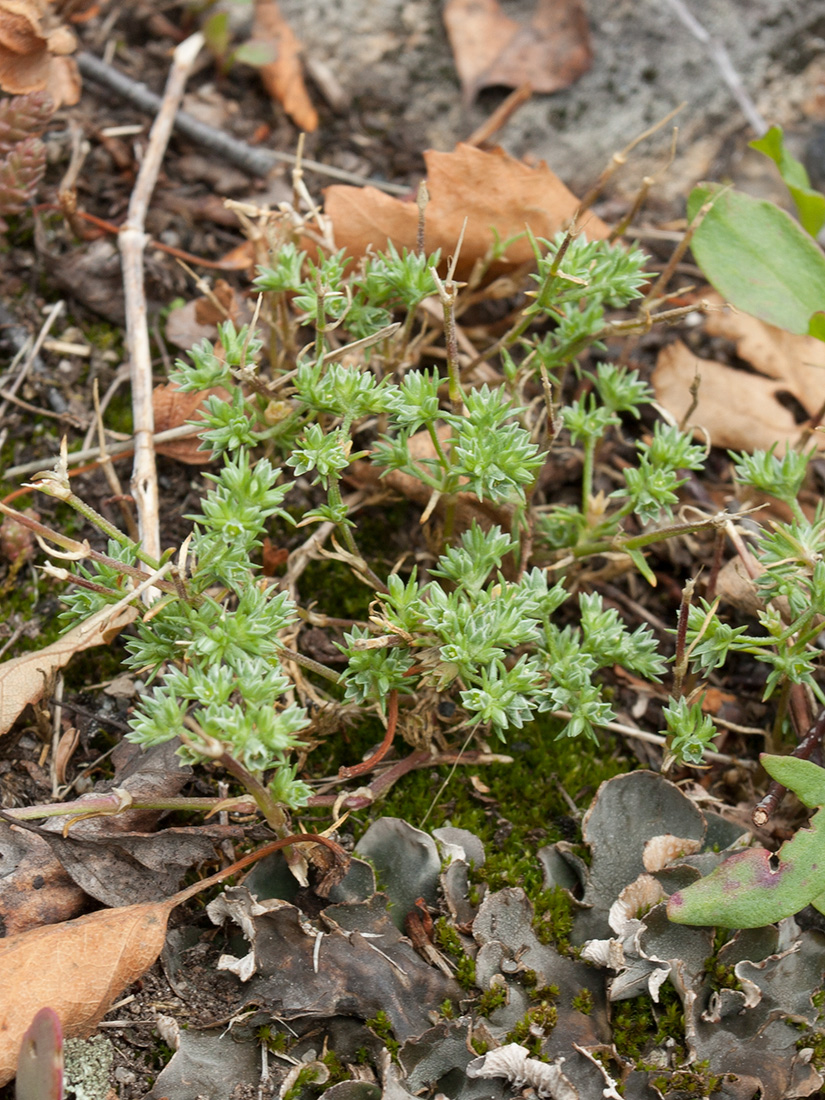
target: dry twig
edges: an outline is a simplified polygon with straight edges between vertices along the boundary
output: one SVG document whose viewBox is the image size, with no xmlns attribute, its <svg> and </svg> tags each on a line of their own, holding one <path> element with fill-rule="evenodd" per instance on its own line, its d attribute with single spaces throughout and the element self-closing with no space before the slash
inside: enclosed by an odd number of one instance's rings
<svg viewBox="0 0 825 1100">
<path fill-rule="evenodd" d="M 253 176 L 266 177 L 280 163 L 295 165 L 298 159 L 292 154 L 264 148 L 255 148 L 207 125 L 185 112 L 179 111 L 174 116 L 174 126 L 179 132 Z M 162 100 L 142 84 L 136 82 L 93 55 L 84 52 L 77 56 L 78 65 L 84 77 L 107 87 L 150 114 L 158 114 Z M 407 193 L 408 187 L 365 177 L 312 160 L 304 158 L 302 162 L 305 169 L 327 177 L 358 186 L 369 185 L 391 194 L 402 195 Z"/>
<path fill-rule="evenodd" d="M 161 106 L 151 130 L 148 144 L 130 201 L 127 218 L 120 232 L 126 310 L 127 338 L 131 372 L 135 449 L 132 483 L 132 491 L 137 508 L 142 545 L 146 553 L 159 560 L 161 555 L 157 479 L 154 445 L 154 420 L 152 402 L 152 374 L 143 268 L 143 254 L 146 242 L 145 217 L 189 73 L 204 42 L 203 34 L 195 33 L 177 47 Z"/>
</svg>

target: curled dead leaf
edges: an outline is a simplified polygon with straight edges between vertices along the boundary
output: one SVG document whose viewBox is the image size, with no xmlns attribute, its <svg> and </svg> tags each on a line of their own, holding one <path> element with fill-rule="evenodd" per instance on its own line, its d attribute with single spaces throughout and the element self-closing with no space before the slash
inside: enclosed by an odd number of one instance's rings
<svg viewBox="0 0 825 1100">
<path fill-rule="evenodd" d="M 482 88 L 497 85 L 517 88 L 527 81 L 535 92 L 550 93 L 566 87 L 580 77 L 590 67 L 592 56 L 588 23 L 582 0 L 539 0 L 528 23 L 521 23 L 504 14 L 498 0 L 448 0 L 444 10 L 444 19 L 464 94 L 465 103 L 469 103 Z"/>
<path fill-rule="evenodd" d="M 507 247 L 503 258 L 490 271 L 498 276 L 520 265 L 534 263 L 533 252 L 525 233 L 527 226 L 537 237 L 550 238 L 571 221 L 580 202 L 543 162 L 532 168 L 500 150 L 483 151 L 461 143 L 452 153 L 425 152 L 429 201 L 426 208 L 425 247 L 428 253 L 441 249 L 443 256 L 454 252 L 466 217 L 467 223 L 456 277 L 466 279 L 476 262 L 485 256 L 497 235 L 500 240 L 519 237 Z M 383 250 L 390 239 L 398 248 L 415 249 L 419 216 L 416 202 L 399 200 L 371 187 L 332 186 L 325 191 L 325 213 L 333 221 L 336 243 L 358 259 L 371 247 Z M 581 227 L 588 239 L 605 239 L 610 228 L 595 215 L 587 214 Z"/>
<path fill-rule="evenodd" d="M 40 698 L 51 675 L 65 666 L 74 654 L 95 646 L 107 644 L 127 625 L 137 617 L 138 610 L 128 605 L 113 616 L 111 607 L 106 607 L 75 627 L 49 646 L 39 651 L 24 654 L 0 665 L 0 736 L 8 731 L 25 706 L 36 701 Z"/>
<path fill-rule="evenodd" d="M 190 420 L 197 419 L 197 415 L 206 400 L 213 394 L 229 401 L 229 394 L 221 386 L 204 391 L 183 391 L 173 384 L 158 385 L 153 392 L 153 402 L 155 430 L 160 432 L 181 426 Z M 212 452 L 208 450 L 199 450 L 200 442 L 199 437 L 193 436 L 156 445 L 157 453 L 188 464 L 201 465 L 209 463 L 212 459 Z"/>
<path fill-rule="evenodd" d="M 270 46 L 275 57 L 273 61 L 260 65 L 259 72 L 263 83 L 269 95 L 280 104 L 301 130 L 308 132 L 316 131 L 318 124 L 318 115 L 309 97 L 304 81 L 300 56 L 303 48 L 301 43 L 282 14 L 275 0 L 256 0 L 252 44 Z"/>
<path fill-rule="evenodd" d="M 792 412 L 795 402 L 811 417 L 816 416 L 825 399 L 825 344 L 814 337 L 794 335 L 725 306 L 719 295 L 709 295 L 706 300 L 717 308 L 706 317 L 706 332 L 735 342 L 737 355 L 753 368 L 753 374 L 716 361 L 699 358 L 680 340 L 661 350 L 652 378 L 657 400 L 680 421 L 693 401 L 689 390 L 697 372 L 701 376 L 697 404 L 690 423 L 707 431 L 714 445 L 740 451 L 766 450 L 776 443 L 778 456 L 797 440 L 805 426 Z M 810 441 L 825 449 L 825 436 L 815 432 Z"/>
<path fill-rule="evenodd" d="M 80 96 L 81 82 L 76 64 L 68 55 L 74 51 L 77 43 L 73 32 L 60 21 L 48 0 L 0 0 L 0 89 L 15 95 L 46 90 L 56 107 L 76 104 Z"/>
</svg>

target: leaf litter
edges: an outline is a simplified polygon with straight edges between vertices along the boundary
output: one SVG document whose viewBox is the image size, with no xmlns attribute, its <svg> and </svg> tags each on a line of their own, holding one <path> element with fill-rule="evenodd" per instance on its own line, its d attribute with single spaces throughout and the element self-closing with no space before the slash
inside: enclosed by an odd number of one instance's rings
<svg viewBox="0 0 825 1100">
<path fill-rule="evenodd" d="M 380 1090 L 387 1097 L 407 1097 L 431 1085 L 433 1081 L 444 1081 L 449 1094 L 466 1098 L 479 1095 L 492 1096 L 493 1083 L 485 1081 L 482 1085 L 483 1093 L 473 1092 L 476 1087 L 470 1083 L 486 1062 L 486 1069 L 497 1068 L 495 1059 L 485 1056 L 476 1060 L 466 1048 L 475 1023 L 497 1042 L 505 1028 L 516 1019 L 515 1008 L 529 1002 L 523 996 L 519 999 L 519 992 L 524 993 L 522 986 L 526 984 L 517 975 L 525 976 L 522 967 L 524 956 L 518 956 L 519 949 L 513 950 L 513 943 L 527 948 L 525 954 L 537 963 L 539 975 L 546 976 L 541 967 L 545 960 L 541 950 L 547 946 L 537 941 L 531 930 L 533 917 L 530 904 L 524 896 L 518 897 L 518 891 L 502 891 L 487 898 L 478 914 L 470 902 L 467 889 L 467 864 L 458 857 L 453 862 L 441 878 L 441 887 L 447 900 L 453 919 L 463 926 L 462 930 L 466 940 L 467 927 L 472 926 L 474 943 L 467 942 L 469 949 L 476 954 L 476 960 L 481 959 L 482 973 L 487 981 L 487 991 L 507 988 L 507 1002 L 494 1011 L 487 1021 L 468 1021 L 469 1013 L 455 1021 L 441 1021 L 417 1035 L 411 1034 L 403 1041 L 399 1053 L 399 1068 L 386 1063 L 380 1075 L 382 1083 Z M 769 1046 L 781 1050 L 785 1061 L 779 1057 L 761 1067 L 746 1060 L 746 1043 L 735 1044 L 724 1046 L 722 1037 L 728 1026 L 728 1017 L 734 1015 L 745 1016 L 746 1012 L 757 1007 L 763 999 L 763 993 L 758 981 L 754 980 L 752 972 L 754 968 L 761 974 L 766 965 L 768 951 L 781 962 L 790 959 L 785 969 L 776 964 L 771 972 L 781 974 L 775 983 L 782 988 L 771 1010 L 773 1015 L 768 1022 L 772 1023 L 798 1009 L 800 1018 L 809 1023 L 811 1018 L 810 1005 L 805 1003 L 806 991 L 816 986 L 818 957 L 811 953 L 810 945 L 803 948 L 799 946 L 802 942 L 801 938 L 794 940 L 793 925 L 781 932 L 778 941 L 773 943 L 737 938 L 736 942 L 745 953 L 736 959 L 737 950 L 728 951 L 726 956 L 735 967 L 738 978 L 744 989 L 742 1002 L 735 995 L 740 991 L 727 988 L 719 991 L 718 1001 L 712 1002 L 701 1019 L 717 1028 L 709 1033 L 705 1028 L 705 1049 L 710 1049 L 715 1041 L 717 1045 L 717 1056 L 711 1060 L 716 1067 L 727 1065 L 725 1059 L 730 1059 L 730 1065 L 742 1065 L 742 1095 L 753 1095 L 761 1088 L 764 1095 L 805 1095 L 805 1091 L 792 1091 L 811 1087 L 814 1072 L 806 1073 L 803 1051 L 795 1061 L 796 1049 L 787 1042 L 782 1046 L 779 1028 L 771 1030 Z M 621 888 L 612 903 L 609 898 L 621 880 L 639 869 L 629 863 L 618 873 L 608 874 L 604 851 L 601 864 L 595 854 L 605 838 L 599 834 L 593 822 L 588 836 L 589 842 L 594 853 L 593 866 L 589 872 L 570 850 L 558 845 L 552 854 L 543 853 L 547 864 L 558 870 L 561 863 L 568 873 L 558 872 L 567 889 L 575 890 L 577 880 L 583 888 L 585 899 L 577 903 L 595 910 L 595 923 L 601 922 L 604 930 L 604 916 L 606 912 L 607 936 L 612 932 L 622 936 L 622 968 L 626 971 L 635 965 L 640 973 L 657 976 L 652 987 L 648 982 L 651 994 L 661 988 L 658 975 L 665 973 L 665 978 L 686 994 L 696 991 L 690 987 L 702 980 L 700 956 L 704 939 L 696 936 L 692 955 L 686 942 L 676 951 L 674 947 L 678 931 L 661 924 L 661 911 L 656 916 L 653 909 L 643 919 L 629 915 L 634 905 L 632 887 L 643 879 L 641 874 Z M 274 952 L 268 956 L 264 951 L 255 949 L 266 936 L 259 934 L 261 929 L 266 929 L 268 919 L 277 928 L 281 928 L 272 915 L 290 909 L 289 918 L 282 915 L 282 920 L 292 928 L 292 936 L 301 935 L 313 940 L 313 965 L 315 960 L 315 946 L 320 938 L 319 954 L 334 938 L 337 943 L 342 936 L 351 945 L 353 940 L 363 948 L 364 957 L 374 961 L 369 953 L 373 949 L 366 937 L 372 934 L 364 930 L 371 927 L 385 929 L 376 935 L 394 937 L 399 933 L 390 931 L 387 923 L 385 907 L 383 912 L 379 903 L 369 907 L 371 896 L 334 904 L 342 910 L 336 917 L 327 911 L 335 908 L 332 904 L 321 910 L 321 914 L 304 912 L 297 906 L 291 906 L 287 903 L 268 907 L 250 899 L 234 911 L 242 917 L 240 923 L 248 928 L 253 942 L 248 956 L 236 956 L 238 969 L 243 968 L 245 958 L 251 957 L 252 961 L 248 966 L 255 965 L 255 973 L 247 977 L 247 982 L 251 982 L 275 968 Z M 594 1013 L 580 1013 L 586 1020 L 581 1020 L 566 1011 L 560 1013 L 560 1019 L 552 1029 L 561 1050 L 564 1023 L 573 1020 L 577 1028 L 585 1028 L 585 1034 L 578 1036 L 582 1042 L 591 1044 L 583 1050 L 600 1050 L 595 1038 L 601 1038 L 602 1046 L 609 1043 L 609 1032 L 600 1034 L 599 1029 L 607 1020 L 604 996 L 598 1004 L 591 1032 L 586 1029 L 592 1025 L 586 1023 Z M 503 1076 L 519 1088 L 525 1083 L 532 1085 L 539 1091 L 545 1086 L 538 1067 L 545 1064 L 518 1052 L 510 1064 L 513 1071 Z M 258 1047 L 249 1034 L 245 1042 L 237 1043 L 230 1040 L 221 1047 L 222 1054 L 214 1063 L 216 1078 L 199 1086 L 205 1094 L 213 1086 L 218 1090 L 221 1068 L 225 1082 L 227 1050 L 228 1046 L 244 1051 L 244 1065 L 256 1067 L 258 1063 Z M 325 1093 L 329 1098 L 344 1096 L 352 1100 L 355 1096 L 373 1099 L 377 1086 L 368 1082 L 345 1082 L 340 1086 L 334 1086 Z M 317 1019 L 311 1014 L 315 1006 L 306 1003 L 305 998 L 302 1005 L 306 1015 L 301 1015 L 301 1006 L 293 1007 L 297 1014 L 291 1021 L 300 1033 L 305 1021 L 310 1033 L 304 1042 L 309 1045 L 306 1054 L 312 1053 L 312 1044 L 317 1042 Z M 562 1070 L 561 1058 L 570 1059 L 570 1043 L 565 1048 L 568 1053 L 554 1056 L 560 1076 L 547 1085 L 548 1095 L 577 1095 L 575 1086 Z M 607 837 L 614 829 L 613 836 L 633 832 L 631 823 L 615 807 L 607 817 Z M 571 1071 L 573 1079 L 586 1082 L 587 1088 L 600 1088 L 605 1079 L 595 1067 L 589 1078 L 584 1077 L 584 1063 L 589 1060 L 583 1055 L 584 1060 L 580 1067 L 577 1062 Z M 788 998 L 789 980 L 786 972 L 799 954 L 805 954 L 806 966 L 793 974 L 798 994 L 797 1003 Z M 680 832 L 680 837 L 670 837 L 665 847 L 684 850 L 702 842 L 696 837 L 684 838 Z M 593 982 L 592 971 L 567 969 L 577 977 L 571 979 L 570 990 L 579 989 L 585 978 L 598 989 L 598 982 Z M 647 855 L 650 845 L 657 840 L 657 834 L 645 839 L 634 832 L 632 848 L 637 841 L 644 840 L 641 861 L 646 870 L 650 871 Z M 565 973 L 564 964 L 570 961 L 564 956 L 551 954 L 548 974 Z M 191 1036 L 192 1044 L 196 1039 L 204 1041 L 201 1049 L 203 1057 L 207 1057 L 207 1051 L 216 1049 L 217 1039 L 214 1035 Z M 678 870 L 668 874 L 666 864 L 655 868 L 669 884 L 689 876 Z M 631 1074 L 624 1081 L 627 1095 L 641 1095 L 640 1079 Z M 281 994 L 277 979 L 259 996 L 270 999 L 270 1003 L 284 1003 L 276 1000 Z M 615 927 L 612 918 L 618 900 L 627 911 L 625 922 Z M 356 928 L 339 925 L 336 920 L 348 921 L 342 913 L 358 907 L 358 912 L 354 914 L 352 923 L 360 925 Z M 628 798 L 628 805 L 634 805 L 636 815 L 648 810 L 648 799 L 637 799 L 636 803 Z M 421 1019 L 410 1025 L 403 1015 L 405 1002 L 399 1010 L 402 1029 L 406 1025 L 414 1029 L 425 1025 Z M 365 1036 L 358 1016 L 340 1016 L 348 1024 L 358 1021 L 358 1031 L 348 1033 Z M 618 978 L 627 978 L 621 972 L 609 987 L 611 997 L 623 988 Z M 376 1066 L 381 1064 L 378 1049 L 382 1046 L 367 1039 L 367 1043 L 375 1054 Z M 579 934 L 585 923 L 585 910 L 573 906 L 580 920 Z M 374 1007 L 365 996 L 358 1002 L 364 1013 Z M 71 836 L 62 849 L 67 863 L 71 864 L 70 850 Z M 107 897 L 99 895 L 99 900 L 117 904 L 121 899 L 113 893 Z M 763 1033 L 754 1029 L 754 1020 L 749 1018 L 750 1036 L 757 1035 L 761 1040 Z M 491 936 L 488 924 L 494 924 L 502 939 Z M 363 233 L 360 242 L 356 242 L 356 247 L 373 234 L 370 228 Z M 479 224 L 493 213 L 488 209 L 481 212 Z M 453 1082 L 457 1075 L 461 1083 L 453 1090 L 445 1081 Z M 396 907 L 409 903 L 409 895 L 397 900 Z M 223 977 L 241 977 L 232 973 L 230 962 Z M 317 930 L 325 924 L 324 915 L 333 923 L 323 931 Z M 162 861 L 162 846 L 158 847 L 160 858 L 155 860 L 154 867 L 158 867 Z M 731 1021 L 730 1026 L 733 1031 L 738 1025 L 747 1030 L 741 1020 L 737 1019 L 736 1025 Z M 171 1086 L 167 1091 L 176 1097 L 184 1095 Z M 330 996 L 329 990 L 316 991 L 321 999 Z M 509 1085 L 503 1083 L 501 1095 L 510 1095 Z M 409 221 L 409 211 L 415 209 L 413 204 L 403 204 L 409 208 L 403 215 Z M 480 240 L 486 251 L 492 236 Z M 658 791 L 656 797 L 669 798 L 670 792 Z M 709 852 L 704 852 L 705 864 L 714 860 Z M 524 166 L 513 170 L 513 178 L 518 177 Z M 507 1052 L 508 1043 L 496 1048 L 500 1052 Z M 167 913 L 163 907 L 166 903 L 158 903 L 158 912 Z M 341 980 L 342 986 L 353 979 L 345 976 Z M 574 1091 L 570 1094 L 557 1090 L 568 1087 Z M 336 1024 L 334 1018 L 328 1026 L 331 1033 Z M 741 446 L 754 446 L 752 433 L 748 443 Z M 259 919 L 260 929 L 251 918 L 250 914 Z M 508 262 L 513 263 L 514 252 L 508 255 Z M 134 850 L 125 853 L 135 860 Z M 261 912 L 251 913 L 256 906 L 262 908 Z M 658 1094 L 658 1086 L 646 1085 L 650 1089 L 654 1089 Z M 546 219 L 544 225 L 552 225 L 552 219 Z M 641 925 L 637 928 L 631 926 L 633 920 Z M 321 1067 L 317 1061 L 305 1063 Z M 696 1024 L 696 1035 L 701 1031 L 700 1025 Z M 236 1079 L 249 1079 L 245 1073 Z M 426 887 L 421 885 L 421 893 L 427 893 Z M 790 1073 L 785 1062 L 792 1063 Z M 224 916 L 228 919 L 234 916 L 227 912 Z M 506 1053 L 500 1062 L 507 1063 Z M 725 410 L 730 414 L 729 400 Z M 130 933 L 127 937 L 132 952 Z M 307 960 L 303 957 L 302 962 L 306 968 Z M 590 1095 L 585 1089 L 580 1095 Z M 547 1036 L 533 1036 L 545 1040 Z M 544 229 L 545 236 L 552 230 Z M 503 928 L 507 930 L 506 934 L 499 932 Z M 184 1037 L 182 1048 L 188 1042 Z M 436 900 L 439 895 L 430 893 Z M 438 1076 L 439 1069 L 446 1071 Z M 390 866 L 396 856 L 391 856 Z M 412 1091 L 408 1091 L 404 1084 L 408 1085 Z M 298 931 L 294 930 L 297 919 Z M 469 1053 L 470 1061 L 464 1056 Z M 695 1020 L 691 1017 L 691 1027 Z M 470 1065 L 475 1067 L 471 1073 Z M 362 940 L 368 945 L 363 947 Z M 343 1025 L 340 1030 L 346 1032 Z M 626 984 L 625 989 L 632 988 Z"/>
<path fill-rule="evenodd" d="M 529 228 L 536 237 L 551 238 L 575 215 L 580 202 L 543 162 L 531 168 L 500 150 L 485 151 L 460 143 L 453 152 L 428 151 L 424 154 L 428 195 L 424 243 L 427 254 L 441 248 L 442 257 L 452 253 L 467 221 L 456 273 L 458 278 L 467 279 L 476 263 L 484 258 L 496 239 L 509 243 L 502 257 L 493 264 L 490 273 L 501 274 L 534 261 L 534 254 L 524 229 Z M 334 225 L 336 244 L 357 259 L 366 254 L 369 247 L 385 249 L 389 239 L 399 249 L 415 250 L 420 216 L 416 202 L 394 198 L 369 186 L 362 188 L 334 184 L 325 191 L 325 212 Z M 581 227 L 588 239 L 605 239 L 610 232 L 604 221 L 588 212 Z"/>
<path fill-rule="evenodd" d="M 706 334 L 732 342 L 737 357 L 752 369 L 743 370 L 717 360 L 699 357 L 679 338 L 661 350 L 651 379 L 658 401 L 680 422 L 692 405 L 691 384 L 698 374 L 700 378 L 697 401 L 689 420 L 716 446 L 740 451 L 767 450 L 778 443 L 776 453 L 783 454 L 787 447 L 797 443 L 808 421 L 817 417 L 825 401 L 825 343 L 807 335 L 795 335 L 727 306 L 716 293 L 702 296 L 711 308 L 703 323 Z M 825 435 L 812 433 L 809 444 L 825 448 Z M 793 406 L 802 409 L 808 418 L 800 422 Z"/>
<path fill-rule="evenodd" d="M 588 21 L 582 0 L 540 0 L 527 23 L 518 22 L 505 14 L 498 0 L 447 0 L 444 11 L 444 19 L 462 86 L 465 103 L 470 103 L 481 89 L 498 85 L 518 87 L 527 82 L 535 93 L 550 93 L 566 87 L 580 77 L 590 66 L 592 59 Z"/>
<path fill-rule="evenodd" d="M 570 942 L 585 948 L 580 961 L 541 939 L 534 907 L 520 887 L 498 890 L 475 902 L 455 897 L 456 867 L 466 875 L 480 848 L 477 838 L 461 830 L 438 830 L 435 838 L 396 819 L 379 819 L 365 835 L 367 848 L 382 867 L 418 867 L 377 893 L 371 866 L 356 857 L 347 876 L 323 898 L 308 891 L 293 902 L 252 893 L 248 885 L 229 888 L 208 905 L 208 918 L 226 931 L 217 941 L 199 925 L 180 926 L 166 939 L 168 912 L 198 886 L 160 902 L 107 910 L 0 942 L 0 1003 L 21 1005 L 24 1018 L 43 1002 L 54 1005 L 69 1034 L 88 1034 L 117 994 L 151 965 L 162 951 L 169 983 L 184 1003 L 201 1004 L 200 985 L 208 982 L 213 994 L 212 1016 L 173 1031 L 175 1052 L 145 1100 L 221 1100 L 228 1076 L 279 1096 L 295 1081 L 295 1067 L 317 1066 L 319 1087 L 330 1067 L 325 1051 L 361 1077 L 322 1089 L 320 1097 L 405 1098 L 442 1092 L 454 1100 L 504 1100 L 526 1084 L 553 1100 L 590 1100 L 611 1081 L 627 1096 L 658 1097 L 689 1073 L 698 1082 L 725 1076 L 727 1096 L 773 1100 L 808 1095 L 825 1085 L 799 1035 L 815 1034 L 820 1020 L 812 999 L 825 965 L 823 938 L 789 918 L 775 926 L 736 933 L 715 954 L 712 930 L 672 925 L 657 899 L 696 879 L 742 842 L 741 829 L 696 806 L 673 785 L 654 773 L 636 772 L 602 784 L 585 825 L 591 860 L 589 869 L 563 842 L 537 852 L 545 869 L 545 889 L 566 892 L 574 908 Z M 453 929 L 463 952 L 475 961 L 475 997 L 419 957 L 396 925 L 413 888 L 448 898 L 472 917 Z M 611 1008 L 644 988 L 656 1005 L 669 987 L 686 1016 L 681 1040 L 648 1038 L 643 1060 L 658 1067 L 639 1070 L 620 1053 L 622 1038 Z M 667 807 L 697 843 L 657 833 Z M 43 951 L 53 964 L 42 982 L 20 981 Z M 445 871 L 420 856 L 437 845 L 453 857 Z M 712 976 L 728 968 L 735 982 L 720 988 Z M 616 835 L 623 836 L 622 861 L 611 867 Z M 379 1076 L 364 1076 L 363 1054 L 368 1054 Z M 262 1076 L 260 1043 L 271 1051 Z M 598 934 L 607 934 L 610 950 L 599 949 Z M 11 1063 L 0 1042 L 0 1067 Z M 482 1056 L 472 1047 L 482 1040 L 488 1049 Z"/>
</svg>

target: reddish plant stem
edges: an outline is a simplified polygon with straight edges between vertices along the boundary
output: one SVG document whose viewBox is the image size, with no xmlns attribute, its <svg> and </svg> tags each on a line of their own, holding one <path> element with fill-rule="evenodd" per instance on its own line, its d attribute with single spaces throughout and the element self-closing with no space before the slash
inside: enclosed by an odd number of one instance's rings
<svg viewBox="0 0 825 1100">
<path fill-rule="evenodd" d="M 362 775 L 368 772 L 385 757 L 391 746 L 395 733 L 398 715 L 398 692 L 395 688 L 389 695 L 387 729 L 384 739 L 375 753 L 365 761 L 351 767 L 340 767 L 338 775 L 340 779 L 347 779 Z"/>
<path fill-rule="evenodd" d="M 786 792 L 787 788 L 774 780 L 770 784 L 766 793 L 752 812 L 752 822 L 758 827 L 763 827 L 774 813 Z M 825 709 L 823 709 L 790 755 L 802 759 L 809 759 L 821 745 L 823 736 L 825 732 Z"/>
<path fill-rule="evenodd" d="M 242 870 L 266 856 L 291 845 L 299 843 L 317 843 L 329 848 L 337 859 L 345 866 L 350 862 L 350 856 L 338 844 L 326 837 L 316 834 L 299 834 L 289 835 L 279 839 L 244 857 L 213 875 L 196 883 L 167 900 L 174 906 L 180 904 L 205 889 Z"/>
</svg>

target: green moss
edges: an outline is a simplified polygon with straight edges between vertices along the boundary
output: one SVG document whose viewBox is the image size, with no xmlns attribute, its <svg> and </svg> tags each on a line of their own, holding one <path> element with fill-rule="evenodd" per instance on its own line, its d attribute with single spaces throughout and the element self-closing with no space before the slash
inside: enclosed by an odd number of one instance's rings
<svg viewBox="0 0 825 1100">
<path fill-rule="evenodd" d="M 444 917 L 439 917 L 434 924 L 434 933 L 436 944 L 445 952 L 457 959 L 464 955 L 464 951 L 459 935 Z"/>
<path fill-rule="evenodd" d="M 678 1093 L 680 1097 L 691 1097 L 702 1098 L 709 1097 L 720 1089 L 725 1080 L 736 1080 L 735 1075 L 711 1074 L 707 1072 L 709 1065 L 708 1061 L 696 1062 L 689 1068 L 680 1069 L 666 1074 L 660 1074 L 651 1080 L 650 1084 L 656 1088 L 665 1096 L 671 1093 Z"/>
<path fill-rule="evenodd" d="M 507 992 L 506 987 L 500 986 L 494 986 L 481 994 L 475 1006 L 478 1014 L 484 1017 L 489 1017 L 496 1009 L 504 1006 L 507 1002 Z"/>
<path fill-rule="evenodd" d="M 513 735 L 509 743 L 491 743 L 492 750 L 513 756 L 513 764 L 490 765 L 482 774 L 490 794 L 480 803 L 470 782 L 469 769 L 440 767 L 421 770 L 405 776 L 380 803 L 354 815 L 359 833 L 380 815 L 397 816 L 428 830 L 450 824 L 474 832 L 486 846 L 486 864 L 474 870 L 472 886 L 487 885 L 492 892 L 507 887 L 522 887 L 534 904 L 545 891 L 541 866 L 534 854 L 537 848 L 564 838 L 570 819 L 568 806 L 552 777 L 563 774 L 566 789 L 584 810 L 603 781 L 628 770 L 629 761 L 610 749 L 610 739 L 601 747 L 582 740 L 556 739 L 560 724 L 542 715 Z M 565 903 L 559 895 L 554 903 L 560 939 L 564 939 L 563 924 Z M 511 828 L 506 840 L 500 840 L 501 825 Z M 538 789 L 538 796 L 525 799 L 524 791 Z M 476 888 L 470 899 L 476 905 L 481 895 Z M 446 780 L 446 786 L 434 804 L 433 791 L 440 791 Z M 589 857 L 589 849 L 582 845 L 580 855 Z"/>
<path fill-rule="evenodd" d="M 549 985 L 536 987 L 531 994 L 532 999 L 542 1002 L 554 1002 L 558 999 L 560 992 L 558 985 L 554 983 Z"/>
<path fill-rule="evenodd" d="M 558 1012 L 555 1006 L 548 1001 L 544 1001 L 538 1005 L 528 1010 L 522 1018 L 505 1037 L 505 1043 L 518 1043 L 524 1046 L 534 1058 L 540 1055 L 543 1041 L 556 1025 L 558 1018 Z"/>
<path fill-rule="evenodd" d="M 533 926 L 540 941 L 545 944 L 553 943 L 561 954 L 567 954 L 570 948 L 569 937 L 573 924 L 573 909 L 571 897 L 567 891 L 559 886 L 539 892 L 534 899 L 534 915 Z"/>
<path fill-rule="evenodd" d="M 684 1015 L 681 1002 L 674 988 L 665 982 L 660 989 L 660 1005 L 656 1005 L 647 993 L 628 1000 L 617 1002 L 613 1011 L 613 1040 L 618 1053 L 627 1060 L 637 1062 L 651 1049 L 660 1046 L 669 1038 L 675 1041 L 673 1052 L 677 1061 L 683 1061 L 687 1056 L 684 1033 Z"/>
<path fill-rule="evenodd" d="M 280 1032 L 269 1026 L 262 1026 L 256 1030 L 256 1037 L 260 1043 L 266 1046 L 271 1053 L 277 1053 L 282 1054 L 287 1052 L 291 1044 L 289 1036 L 284 1032 Z"/>
<path fill-rule="evenodd" d="M 397 1056 L 400 1044 L 393 1034 L 391 1022 L 388 1016 L 383 1011 L 379 1011 L 376 1016 L 365 1021 L 365 1026 L 371 1029 L 376 1036 L 384 1045 L 392 1057 L 393 1061 L 397 1061 Z"/>
<path fill-rule="evenodd" d="M 355 580 L 349 566 L 339 561 L 320 559 L 309 561 L 301 578 L 301 590 L 302 602 L 317 602 L 318 610 L 335 617 L 365 620 L 369 613 L 369 605 L 375 594 L 365 585 Z"/>
<path fill-rule="evenodd" d="M 455 977 L 460 986 L 467 990 L 473 989 L 476 985 L 476 973 L 475 962 L 469 955 L 463 955 L 456 965 Z"/>
<path fill-rule="evenodd" d="M 443 916 L 434 923 L 434 937 L 436 945 L 456 962 L 456 979 L 463 988 L 469 990 L 475 988 L 476 981 L 475 961 L 465 952 L 459 935 Z"/>
<path fill-rule="evenodd" d="M 453 1004 L 449 999 L 445 999 L 439 1006 L 438 1012 L 441 1017 L 446 1020 L 451 1020 L 455 1018 L 455 1009 Z"/>
<path fill-rule="evenodd" d="M 571 1007 L 585 1015 L 591 1015 L 594 1007 L 593 994 L 588 988 L 584 987 L 571 999 Z"/>
<path fill-rule="evenodd" d="M 337 1054 L 333 1051 L 329 1051 L 319 1059 L 322 1061 L 329 1071 L 329 1077 L 327 1081 L 324 1085 L 325 1090 L 342 1081 L 351 1079 L 351 1075 L 340 1060 Z"/>
<path fill-rule="evenodd" d="M 283 1100 L 301 1100 L 301 1097 L 306 1087 L 311 1085 L 318 1079 L 318 1070 L 314 1067 L 310 1065 L 302 1069 L 299 1073 L 294 1083 L 283 1095 Z"/>
</svg>

